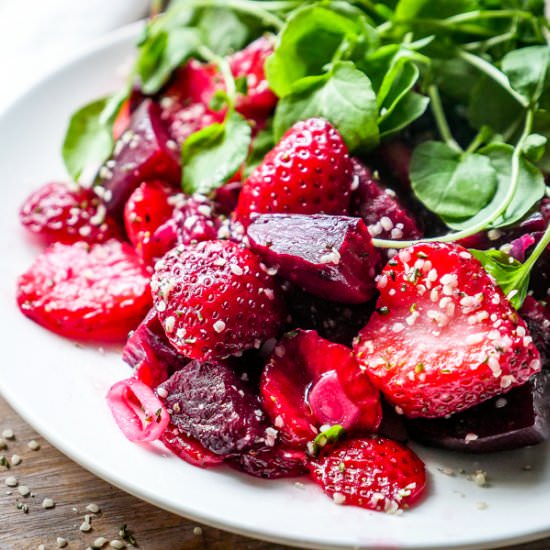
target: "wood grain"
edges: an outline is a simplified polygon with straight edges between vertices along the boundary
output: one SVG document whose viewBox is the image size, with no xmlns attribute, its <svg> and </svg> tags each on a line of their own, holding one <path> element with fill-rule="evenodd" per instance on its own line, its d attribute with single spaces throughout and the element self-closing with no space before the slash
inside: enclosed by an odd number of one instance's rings
<svg viewBox="0 0 550 550">
<path fill-rule="evenodd" d="M 129 495 L 111 486 L 75 464 L 48 444 L 29 426 L 0 397 L 0 433 L 7 428 L 13 429 L 17 439 L 8 442 L 8 449 L 0 450 L 0 455 L 5 455 L 9 460 L 15 454 L 21 455 L 22 463 L 7 470 L 0 466 L 0 550 L 36 550 L 41 543 L 48 550 L 57 549 L 56 539 L 63 536 L 69 543 L 66 548 L 72 550 L 86 550 L 100 535 L 110 540 L 118 538 L 119 527 L 126 523 L 141 550 L 284 550 L 288 547 L 253 540 L 201 525 L 202 534 L 195 533 L 198 524 L 163 511 Z M 96 503 L 102 511 L 92 519 L 93 531 L 84 534 L 78 529 L 87 513 L 85 508 L 90 503 Z M 10 488 L 5 485 L 5 479 L 9 476 L 15 476 L 21 485 L 28 486 L 34 496 L 22 497 L 16 488 Z M 536 543 L 512 547 L 513 550 L 550 550 L 550 538 Z M 56 504 L 54 509 L 47 510 L 42 508 L 42 500 L 47 497 L 53 499 Z M 41 443 L 38 451 L 29 450 L 27 443 L 31 438 Z M 18 502 L 28 504 L 29 510 L 27 514 L 16 507 Z"/>
</svg>

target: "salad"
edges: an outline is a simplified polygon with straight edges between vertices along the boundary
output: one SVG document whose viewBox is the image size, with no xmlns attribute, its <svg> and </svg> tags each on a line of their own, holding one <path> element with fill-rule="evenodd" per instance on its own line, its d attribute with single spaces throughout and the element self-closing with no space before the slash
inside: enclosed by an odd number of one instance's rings
<svg viewBox="0 0 550 550">
<path fill-rule="evenodd" d="M 540 0 L 382 0 L 330 1 L 180 0 L 147 22 L 126 84 L 121 90 L 82 107 L 70 118 L 62 151 L 70 182 L 50 182 L 34 191 L 20 208 L 21 223 L 48 246 L 17 282 L 17 300 L 22 314 L 57 334 L 79 341 L 124 343 L 122 357 L 134 374 L 111 387 L 106 400 L 122 433 L 132 442 L 159 442 L 186 462 L 205 469 L 225 465 L 265 479 L 308 476 L 336 503 L 395 513 L 421 501 L 428 481 L 422 460 L 407 445 L 408 440 L 461 452 L 496 452 L 539 443 L 548 437 L 550 414 L 550 305 L 550 201 L 546 180 L 550 167 L 550 27 Z"/>
</svg>

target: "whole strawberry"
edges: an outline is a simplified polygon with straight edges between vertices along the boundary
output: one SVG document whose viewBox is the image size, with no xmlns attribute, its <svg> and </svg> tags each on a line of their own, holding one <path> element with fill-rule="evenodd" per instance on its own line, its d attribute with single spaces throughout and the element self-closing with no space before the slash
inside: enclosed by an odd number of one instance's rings
<svg viewBox="0 0 550 550">
<path fill-rule="evenodd" d="M 375 312 L 359 335 L 355 345 L 357 359 L 373 381 L 397 410 L 410 417 L 440 417 L 459 412 L 522 384 L 541 369 L 540 356 L 524 322 L 478 261 L 464 248 L 455 244 L 425 243 L 400 251 L 387 265 L 378 280 L 380 295 Z"/>
<path fill-rule="evenodd" d="M 400 509 L 408 507 L 418 501 L 424 491 L 426 484 L 426 476 L 424 464 L 410 449 L 394 441 L 379 437 L 347 440 L 335 449 L 310 462 L 309 468 L 312 477 L 337 504 L 353 505 L 373 510 L 395 513 Z"/>
<path fill-rule="evenodd" d="M 167 336 L 174 347 L 186 357 L 202 360 L 225 357 L 260 345 L 263 341 L 276 336 L 282 321 L 282 305 L 274 278 L 266 273 L 255 255 L 231 241 L 205 241 L 193 246 L 175 248 L 156 264 L 151 285 L 156 309 Z"/>
<path fill-rule="evenodd" d="M 246 180 L 240 195 L 236 211 L 237 218 L 246 225 L 252 214 L 260 213 L 346 214 L 349 208 L 352 177 L 352 167 L 347 148 L 338 132 L 326 120 L 315 118 L 296 123 L 283 137 L 277 146 L 268 153 L 262 162 Z"/>
<path fill-rule="evenodd" d="M 32 193 L 23 204 L 20 210 L 20 221 L 31 232 L 38 235 L 47 243 L 60 242 L 68 244 L 80 241 L 91 243 L 103 242 L 113 237 L 119 237 L 121 232 L 118 226 L 108 214 L 102 202 L 92 190 L 69 184 L 57 182 L 53 182 L 44 185 Z"/>
</svg>

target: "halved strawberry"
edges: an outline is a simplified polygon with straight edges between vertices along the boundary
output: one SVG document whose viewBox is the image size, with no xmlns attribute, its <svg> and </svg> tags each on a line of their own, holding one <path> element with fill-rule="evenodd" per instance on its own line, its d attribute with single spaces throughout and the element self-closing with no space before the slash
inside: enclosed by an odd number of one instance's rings
<svg viewBox="0 0 550 550">
<path fill-rule="evenodd" d="M 353 505 L 373 510 L 394 513 L 417 502 L 424 491 L 426 484 L 425 466 L 412 450 L 394 441 L 379 437 L 346 440 L 336 448 L 318 458 L 311 460 L 309 465 L 311 476 L 337 504 Z"/>
<path fill-rule="evenodd" d="M 380 295 L 375 311 L 355 343 L 356 358 L 374 383 L 398 410 L 411 417 L 439 417 L 458 412 L 524 383 L 541 368 L 540 356 L 525 324 L 481 265 L 467 250 L 456 244 L 424 243 L 400 251 L 386 266 L 377 282 Z"/>
<path fill-rule="evenodd" d="M 18 279 L 17 299 L 21 312 L 45 328 L 69 338 L 102 341 L 117 341 L 126 338 L 128 332 L 136 327 L 151 307 L 151 296 L 149 286 L 149 275 L 130 245 L 111 240 L 103 244 L 90 245 L 80 242 L 70 245 L 54 244 L 39 255 L 30 269 Z"/>
<path fill-rule="evenodd" d="M 44 185 L 32 193 L 26 200 L 20 210 L 20 221 L 28 230 L 42 238 L 46 243 L 59 242 L 68 244 L 79 241 L 84 241 L 90 243 L 103 242 L 112 238 L 121 237 L 121 232 L 117 223 L 106 213 L 106 209 L 97 195 L 91 190 L 72 184 L 57 182 L 53 182 Z"/>
<path fill-rule="evenodd" d="M 299 331 L 289 334 L 279 342 L 263 372 L 260 387 L 264 407 L 276 428 L 280 430 L 283 442 L 294 447 L 303 447 L 316 436 L 319 427 L 326 424 L 341 424 L 344 428 L 371 432 L 376 430 L 381 420 L 381 408 L 378 392 L 358 367 L 349 348 L 320 338 L 316 331 Z"/>
</svg>

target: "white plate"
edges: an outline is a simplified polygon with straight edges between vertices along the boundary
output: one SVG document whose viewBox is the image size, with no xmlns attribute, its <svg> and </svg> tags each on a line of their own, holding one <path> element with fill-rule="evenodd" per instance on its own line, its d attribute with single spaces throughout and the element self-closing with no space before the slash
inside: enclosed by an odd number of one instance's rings
<svg viewBox="0 0 550 550">
<path fill-rule="evenodd" d="M 54 445 L 84 467 L 117 486 L 162 508 L 227 530 L 279 542 L 318 548 L 481 548 L 535 539 L 550 534 L 550 474 L 548 445 L 478 459 L 418 448 L 430 471 L 430 494 L 420 506 L 397 517 L 350 507 L 337 507 L 314 485 L 306 482 L 303 488 L 290 481 L 260 481 L 224 468 L 203 470 L 189 466 L 160 447 L 129 444 L 115 426 L 103 398 L 111 383 L 130 374 L 117 352 L 103 354 L 96 348 L 81 348 L 40 328 L 20 314 L 14 300 L 16 276 L 27 268 L 39 250 L 25 236 L 18 223 L 17 208 L 31 189 L 48 180 L 65 177 L 58 152 L 69 114 L 80 105 L 119 86 L 121 66 L 128 61 L 139 27 L 134 25 L 109 36 L 82 55 L 38 83 L 0 116 L 0 287 L 2 351 L 0 391 L 23 416 Z M 439 467 L 487 470 L 492 487 L 483 489 L 461 475 L 453 477 L 441 474 Z M 529 463 L 531 471 L 521 469 Z"/>
</svg>

